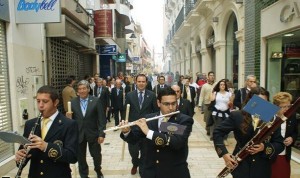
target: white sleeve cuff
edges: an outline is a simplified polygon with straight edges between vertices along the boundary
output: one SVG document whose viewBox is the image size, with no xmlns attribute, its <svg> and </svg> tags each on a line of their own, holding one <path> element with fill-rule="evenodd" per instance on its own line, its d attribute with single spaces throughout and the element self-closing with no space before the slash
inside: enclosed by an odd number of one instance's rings
<svg viewBox="0 0 300 178">
<path fill-rule="evenodd" d="M 153 130 L 149 130 L 146 136 L 146 138 L 150 139 L 151 140 L 152 140 L 154 132 Z"/>
</svg>

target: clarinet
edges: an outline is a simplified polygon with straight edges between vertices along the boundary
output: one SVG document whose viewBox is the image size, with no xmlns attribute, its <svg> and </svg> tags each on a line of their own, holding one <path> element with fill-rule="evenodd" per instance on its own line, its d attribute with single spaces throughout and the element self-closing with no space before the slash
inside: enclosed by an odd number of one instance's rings
<svg viewBox="0 0 300 178">
<path fill-rule="evenodd" d="M 225 167 L 218 175 L 217 178 L 224 178 L 234 170 L 242 160 L 243 160 L 250 154 L 247 150 L 247 148 L 256 144 L 262 143 L 264 141 L 268 138 L 268 136 L 272 135 L 275 130 L 280 127 L 282 123 L 292 116 L 292 114 L 296 112 L 296 111 L 300 105 L 300 97 L 293 103 L 292 107 L 287 110 L 284 114 L 285 117 L 281 118 L 278 116 L 272 121 L 265 123 L 262 124 L 261 128 L 253 138 L 249 141 L 246 144 L 236 155 L 232 156 L 238 163 L 232 168 Z"/>
<path fill-rule="evenodd" d="M 24 146 L 26 155 L 23 159 L 21 159 L 20 163 L 18 165 L 18 171 L 16 176 L 14 177 L 17 178 L 21 178 L 22 171 L 25 165 L 27 158 L 28 155 L 30 150 L 29 148 Z M 33 127 L 32 127 L 31 131 L 29 135 L 34 135 L 35 131 L 39 124 L 42 116 L 42 114 L 41 112 L 38 116 L 38 117 Z"/>
</svg>

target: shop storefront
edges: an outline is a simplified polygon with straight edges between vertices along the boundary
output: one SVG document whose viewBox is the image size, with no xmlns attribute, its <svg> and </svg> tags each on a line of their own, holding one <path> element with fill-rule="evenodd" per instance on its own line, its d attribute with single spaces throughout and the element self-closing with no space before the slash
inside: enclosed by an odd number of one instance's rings
<svg viewBox="0 0 300 178">
<path fill-rule="evenodd" d="M 0 1 L 0 56 L 0 65 L 1 63 L 0 72 L 0 116 L 1 114 L 0 121 L 0 131 L 5 131 L 12 130 L 11 107 L 10 98 L 9 77 L 7 48 L 6 33 L 6 21 L 9 21 L 8 0 L 4 1 Z M 0 163 L 14 154 L 14 148 L 13 144 L 8 144 L 0 140 Z"/>
<path fill-rule="evenodd" d="M 272 96 L 279 91 L 285 91 L 290 93 L 296 100 L 300 95 L 300 15 L 299 10 L 300 6 L 300 2 L 296 1 L 289 0 L 285 1 L 280 1 L 270 6 L 262 11 L 261 21 L 262 51 L 262 62 L 261 72 L 263 77 L 265 78 L 265 83 Z M 300 134 L 294 147 L 300 150 Z M 300 110 L 298 110 L 298 120 L 299 118 Z M 300 131 L 300 121 L 298 127 Z"/>
<path fill-rule="evenodd" d="M 90 33 L 91 31 L 88 26 L 80 25 L 81 21 L 78 21 L 78 19 L 66 14 L 70 14 L 65 12 L 66 13 L 61 15 L 61 23 L 52 23 L 46 24 L 47 50 L 47 71 L 48 83 L 56 88 L 60 93 L 66 85 L 66 80 L 70 75 L 74 75 L 78 81 L 82 80 L 87 75 L 92 76 L 94 72 L 95 58 L 95 54 L 93 34 Z M 61 101 L 58 107 L 60 111 L 63 109 Z M 67 11 L 66 9 L 63 11 Z M 80 13 L 80 15 L 84 13 Z"/>
</svg>

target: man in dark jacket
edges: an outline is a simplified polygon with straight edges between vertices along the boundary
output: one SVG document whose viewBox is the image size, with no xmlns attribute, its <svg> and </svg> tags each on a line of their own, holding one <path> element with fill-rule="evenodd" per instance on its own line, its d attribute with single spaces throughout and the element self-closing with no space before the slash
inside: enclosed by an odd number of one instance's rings
<svg viewBox="0 0 300 178">
<path fill-rule="evenodd" d="M 78 83 L 78 97 L 71 100 L 72 107 L 72 114 L 67 116 L 77 121 L 79 129 L 79 144 L 78 159 L 79 171 L 81 178 L 87 178 L 89 173 L 89 168 L 86 159 L 86 149 L 88 144 L 90 154 L 91 154 L 94 164 L 94 169 L 97 174 L 97 178 L 103 178 L 103 175 L 101 171 L 101 164 L 102 160 L 101 149 L 101 145 L 104 141 L 105 136 L 104 132 L 106 125 L 106 119 L 105 114 L 103 110 L 102 103 L 99 98 L 95 97 L 89 95 L 89 83 L 85 80 L 83 80 Z"/>
<path fill-rule="evenodd" d="M 140 74 L 136 76 L 136 85 L 137 89 L 132 91 L 127 94 L 124 107 L 125 107 L 129 104 L 130 106 L 129 117 L 129 121 L 132 122 L 137 120 L 143 117 L 147 114 L 154 113 L 152 112 L 156 112 L 159 110 L 158 108 L 155 94 L 151 91 L 146 89 L 147 82 L 147 78 L 145 74 Z M 129 152 L 132 158 L 132 162 L 133 166 L 131 170 L 132 175 L 136 174 L 137 170 L 137 167 L 139 167 L 139 172 L 142 176 L 143 166 L 143 145 L 142 141 L 141 141 L 136 144 L 128 144 Z M 123 116 L 125 116 L 126 107 L 123 111 Z M 139 155 L 141 156 L 139 159 Z"/>
<path fill-rule="evenodd" d="M 119 124 L 119 114 L 122 114 L 123 110 L 123 107 L 125 95 L 125 91 L 121 85 L 122 85 L 122 81 L 119 79 L 117 79 L 116 82 L 115 86 L 111 91 L 111 107 L 114 113 L 115 125 L 116 126 L 120 125 Z"/>
<path fill-rule="evenodd" d="M 78 145 L 78 126 L 75 121 L 67 118 L 56 109 L 59 102 L 58 97 L 58 92 L 53 87 L 47 86 L 42 86 L 37 92 L 37 105 L 41 115 L 40 117 L 29 120 L 25 123 L 24 133 L 23 136 L 29 139 L 32 143 L 28 145 L 30 147 L 29 156 L 25 163 L 30 160 L 31 161 L 29 171 L 28 178 L 34 178 L 42 177 L 49 178 L 71 178 L 71 174 L 70 163 L 77 163 Z M 23 160 L 26 155 L 25 150 L 22 145 L 15 155 L 18 166 L 22 158 Z M 35 128 L 33 135 L 30 135 L 34 126 Z M 36 128 L 36 122 L 38 124 Z"/>
<path fill-rule="evenodd" d="M 248 75 L 246 79 L 246 86 L 238 90 L 237 91 L 235 94 L 234 103 L 233 103 L 235 107 L 239 107 L 237 108 L 242 109 L 242 105 L 245 99 L 247 94 L 248 94 L 251 89 L 251 88 L 256 87 L 256 77 L 253 75 Z"/>
<path fill-rule="evenodd" d="M 178 114 L 172 116 L 159 118 L 159 119 L 146 122 L 145 118 L 142 118 L 136 121 L 137 125 L 131 129 L 129 127 L 122 129 L 121 138 L 128 142 L 133 144 L 137 142 L 141 139 L 144 140 L 145 147 L 144 172 L 141 176 L 143 178 L 186 178 L 190 178 L 190 175 L 187 162 L 188 152 L 188 138 L 192 130 L 193 121 L 192 117 L 182 114 Z M 168 114 L 176 111 L 177 102 L 175 91 L 169 87 L 164 89 L 158 94 L 157 103 L 160 108 L 160 112 L 158 112 L 147 115 L 147 119 L 155 116 Z M 176 123 L 184 127 L 182 129 L 182 133 L 174 133 L 171 131 L 164 131 L 161 126 L 163 122 L 169 122 L 164 124 Z M 122 125 L 126 124 L 123 120 L 121 124 Z"/>
</svg>

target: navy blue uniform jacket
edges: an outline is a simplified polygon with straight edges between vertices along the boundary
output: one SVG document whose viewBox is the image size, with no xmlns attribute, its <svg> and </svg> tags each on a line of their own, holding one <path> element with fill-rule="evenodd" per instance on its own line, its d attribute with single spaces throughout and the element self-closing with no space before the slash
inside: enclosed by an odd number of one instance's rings
<svg viewBox="0 0 300 178">
<path fill-rule="evenodd" d="M 283 139 L 280 132 L 280 127 L 264 142 L 263 141 L 264 147 L 263 151 L 253 155 L 250 155 L 244 159 L 232 173 L 234 178 L 270 178 L 271 174 L 271 165 L 272 161 L 278 154 L 282 152 L 284 148 Z M 228 152 L 223 142 L 223 137 L 228 134 L 231 130 L 234 132 L 234 136 L 237 142 L 233 154 L 234 155 L 252 138 L 258 130 L 257 128 L 255 132 L 251 122 L 250 124 L 247 133 L 243 134 L 240 128 L 243 118 L 242 112 L 240 110 L 231 112 L 230 116 L 223 121 L 220 125 L 216 127 L 213 134 L 213 138 L 216 151 L 219 157 L 221 157 Z"/>
<path fill-rule="evenodd" d="M 71 170 L 69 164 L 77 162 L 78 138 L 78 128 L 77 124 L 74 120 L 66 118 L 63 114 L 59 113 L 53 122 L 46 135 L 45 140 L 48 144 L 47 148 L 45 152 L 38 149 L 33 149 L 28 153 L 32 155 L 30 159 L 31 161 L 28 178 L 37 178 L 41 177 L 46 178 L 71 178 Z M 35 119 L 28 120 L 25 124 L 24 132 L 23 136 L 28 138 L 29 134 L 34 126 L 36 122 L 37 118 L 33 118 Z M 40 125 L 36 128 L 35 135 L 41 137 L 41 129 Z"/>
<path fill-rule="evenodd" d="M 149 129 L 154 131 L 152 140 L 145 138 L 146 137 L 140 129 L 136 126 L 134 126 L 128 136 L 125 138 L 121 132 L 121 138 L 127 142 L 132 144 L 136 143 L 141 139 L 145 140 L 144 175 L 142 178 L 190 178 L 187 160 L 188 154 L 188 138 L 192 130 L 192 126 L 194 122 L 192 117 L 182 114 L 178 114 L 170 118 L 168 122 L 171 122 L 187 126 L 183 133 L 183 135 L 179 135 L 159 132 L 158 124 L 158 120 L 154 120 L 147 122 Z M 150 118 L 159 115 L 159 113 L 148 114 L 146 118 Z"/>
</svg>

